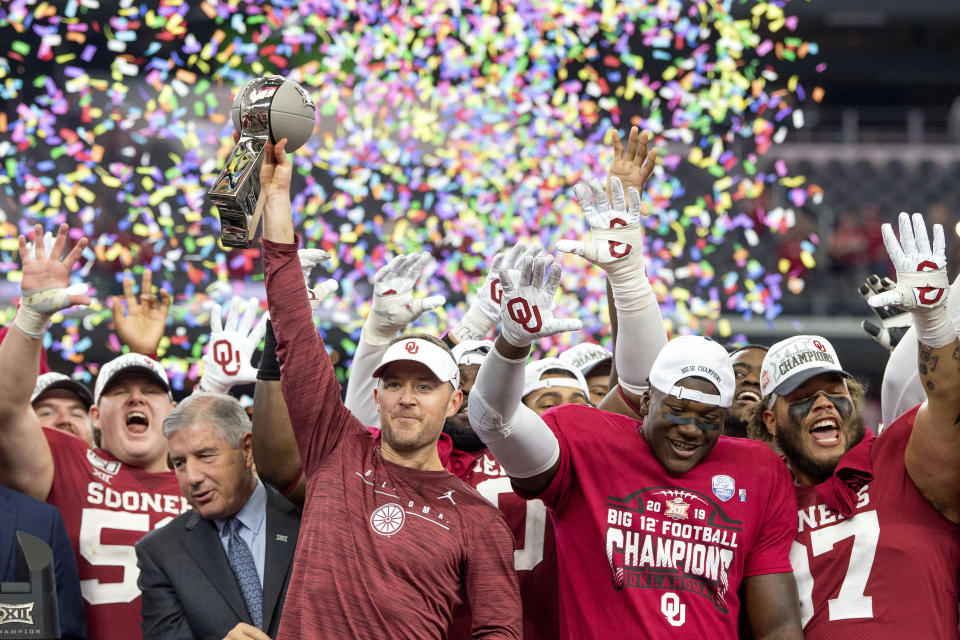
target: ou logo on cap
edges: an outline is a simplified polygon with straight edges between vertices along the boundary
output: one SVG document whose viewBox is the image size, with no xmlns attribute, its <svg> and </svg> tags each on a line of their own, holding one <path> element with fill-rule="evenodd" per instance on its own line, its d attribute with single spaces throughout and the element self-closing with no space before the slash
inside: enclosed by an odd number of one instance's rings
<svg viewBox="0 0 960 640">
<path fill-rule="evenodd" d="M 419 350 L 419 346 L 413 341 L 408 341 L 405 345 L 405 349 L 408 353 L 412 354 L 416 354 Z"/>
<path fill-rule="evenodd" d="M 813 344 L 818 350 L 822 352 L 826 352 L 826 349 L 822 343 L 818 340 L 813 340 Z"/>
</svg>

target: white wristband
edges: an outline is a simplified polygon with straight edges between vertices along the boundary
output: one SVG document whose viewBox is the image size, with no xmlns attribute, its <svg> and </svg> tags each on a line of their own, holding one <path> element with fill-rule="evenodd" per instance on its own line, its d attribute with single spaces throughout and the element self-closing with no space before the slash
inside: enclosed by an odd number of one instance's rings
<svg viewBox="0 0 960 640">
<path fill-rule="evenodd" d="M 491 320 L 487 315 L 477 308 L 477 305 L 473 305 L 468 310 L 461 321 L 449 332 L 459 343 L 468 340 L 483 340 L 497 324 L 496 320 Z"/>
<path fill-rule="evenodd" d="M 401 330 L 394 326 L 384 325 L 372 319 L 373 313 L 363 326 L 361 332 L 361 340 L 365 340 L 369 344 L 375 346 L 381 346 L 386 345 L 399 335 Z"/>
<path fill-rule="evenodd" d="M 42 314 L 35 311 L 30 307 L 21 305 L 14 319 L 14 324 L 21 332 L 30 337 L 37 339 L 42 339 L 47 329 L 52 314 Z"/>
<path fill-rule="evenodd" d="M 942 348 L 956 341 L 958 336 L 956 327 L 950 317 L 948 306 L 945 304 L 935 309 L 912 312 L 918 341 L 931 348 Z"/>
<path fill-rule="evenodd" d="M 641 268 L 638 273 L 635 272 L 631 278 L 609 278 L 614 298 L 614 304 L 619 318 L 629 318 L 639 315 L 652 304 L 656 305 L 656 299 L 649 281 L 644 272 Z"/>
</svg>

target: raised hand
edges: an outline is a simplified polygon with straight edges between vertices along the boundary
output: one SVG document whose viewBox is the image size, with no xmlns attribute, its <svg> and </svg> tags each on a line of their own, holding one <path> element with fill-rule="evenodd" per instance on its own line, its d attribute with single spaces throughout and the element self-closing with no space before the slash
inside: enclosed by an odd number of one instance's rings
<svg viewBox="0 0 960 640">
<path fill-rule="evenodd" d="M 316 310 L 324 300 L 338 288 L 338 283 L 332 279 L 328 279 L 318 283 L 315 287 L 310 288 L 310 275 L 314 267 L 320 263 L 329 260 L 332 256 L 328 252 L 318 249 L 300 249 L 298 254 L 307 289 L 308 296 L 311 309 Z"/>
<path fill-rule="evenodd" d="M 626 154 L 623 150 L 619 134 L 616 129 L 612 128 L 607 132 L 607 138 L 612 138 L 614 158 L 608 170 L 610 178 L 616 177 L 621 181 L 624 189 L 635 188 L 641 194 L 646 182 L 654 170 L 659 151 L 655 148 L 649 151 L 650 133 L 645 131 L 638 135 L 638 127 L 632 127 L 629 133 Z"/>
<path fill-rule="evenodd" d="M 256 382 L 257 368 L 251 365 L 252 358 L 266 331 L 266 324 L 269 314 L 265 312 L 259 316 L 259 302 L 255 297 L 245 301 L 240 297 L 235 295 L 231 300 L 228 310 L 225 325 L 222 319 L 222 307 L 215 303 L 211 310 L 211 333 L 203 358 L 204 372 L 199 384 L 201 390 L 226 394 L 233 386 Z"/>
<path fill-rule="evenodd" d="M 897 272 L 895 287 L 890 290 L 871 296 L 867 303 L 874 307 L 893 305 L 899 306 L 912 314 L 918 342 L 928 348 L 939 349 L 957 341 L 957 330 L 948 313 L 947 304 L 949 284 L 946 272 L 945 241 L 942 225 L 936 224 L 933 228 L 933 242 L 931 246 L 923 216 L 915 212 L 912 217 L 902 212 L 898 219 L 900 235 L 899 243 L 889 223 L 882 226 L 884 243 Z M 921 376 L 926 375 L 926 367 L 921 367 Z M 930 390 L 933 383 L 928 380 Z"/>
<path fill-rule="evenodd" d="M 863 330 L 884 348 L 891 350 L 898 344 L 913 322 L 912 315 L 898 306 L 885 305 L 878 307 L 870 307 L 875 313 L 878 318 L 863 320 L 861 324 Z M 895 289 L 896 283 L 888 277 L 881 277 L 872 273 L 859 288 L 860 293 L 866 301 L 874 295 Z"/>
<path fill-rule="evenodd" d="M 89 241 L 84 237 L 61 259 L 67 242 L 68 226 L 62 223 L 51 243 L 48 234 L 45 238 L 41 225 L 36 225 L 34 229 L 34 242 L 29 244 L 24 236 L 19 236 L 19 249 L 22 265 L 22 276 L 20 284 L 20 306 L 13 323 L 25 334 L 35 338 L 42 338 L 51 317 L 57 312 L 77 304 L 85 305 L 90 303 L 90 298 L 86 295 L 87 285 L 69 286 L 70 273 Z"/>
<path fill-rule="evenodd" d="M 909 214 L 901 212 L 898 219 L 900 238 L 898 242 L 890 224 L 883 224 L 882 231 L 884 244 L 897 272 L 897 280 L 893 289 L 870 296 L 868 303 L 874 307 L 896 305 L 915 313 L 927 311 L 945 306 L 949 288 L 946 270 L 945 241 L 942 225 L 933 225 L 933 242 L 931 246 L 923 216 L 919 213 Z"/>
<path fill-rule="evenodd" d="M 575 194 L 591 230 L 589 238 L 585 241 L 561 240 L 557 242 L 557 249 L 564 252 L 576 254 L 599 266 L 609 273 L 642 268 L 642 254 L 643 228 L 639 221 L 644 214 L 639 191 L 632 187 L 628 189 L 626 199 L 620 178 L 612 177 L 610 181 L 611 200 L 607 198 L 607 194 L 598 180 L 592 180 L 589 184 L 581 182 L 574 186 Z"/>
<path fill-rule="evenodd" d="M 509 249 L 498 253 L 494 256 L 487 274 L 474 299 L 460 323 L 451 330 L 451 335 L 459 342 L 466 340 L 481 340 L 495 327 L 499 320 L 502 291 L 499 275 L 500 270 L 515 268 L 523 258 L 528 256 L 532 258 L 542 253 L 543 248 L 537 244 L 527 245 L 518 243 Z"/>
<path fill-rule="evenodd" d="M 139 300 L 133 291 L 133 283 L 131 278 L 125 277 L 123 281 L 123 297 L 114 296 L 111 309 L 116 332 L 120 340 L 134 352 L 152 356 L 157 353 L 158 346 L 164 335 L 165 325 L 172 297 L 167 291 L 159 289 L 159 298 L 152 290 L 152 272 L 148 269 L 143 272 Z"/>
<path fill-rule="evenodd" d="M 413 298 L 413 291 L 426 266 L 433 260 L 429 254 L 421 253 L 396 256 L 373 276 L 374 293 L 370 313 L 364 326 L 364 337 L 373 344 L 386 344 L 423 313 L 441 306 L 445 303 L 445 296 L 435 295 L 417 299 Z"/>
<path fill-rule="evenodd" d="M 262 197 L 268 200 L 278 193 L 288 199 L 292 175 L 292 164 L 285 153 L 286 137 L 274 144 L 268 140 L 263 151 L 264 155 L 261 167 L 260 179 Z"/>
<path fill-rule="evenodd" d="M 582 328 L 582 322 L 575 319 L 558 319 L 553 314 L 554 300 L 561 278 L 561 267 L 553 263 L 553 255 L 546 254 L 535 257 L 525 257 L 516 267 L 499 271 L 503 293 L 501 304 L 501 336 L 514 347 L 527 347 L 536 339 Z"/>
</svg>

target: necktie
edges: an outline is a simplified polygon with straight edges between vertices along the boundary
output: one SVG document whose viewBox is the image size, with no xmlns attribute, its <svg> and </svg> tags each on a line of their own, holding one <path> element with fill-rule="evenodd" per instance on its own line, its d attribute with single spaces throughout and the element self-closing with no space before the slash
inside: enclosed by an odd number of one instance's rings
<svg viewBox="0 0 960 640">
<path fill-rule="evenodd" d="M 237 579 L 249 613 L 256 627 L 262 628 L 262 587 L 250 549 L 239 535 L 239 529 L 243 524 L 234 517 L 226 523 L 229 537 L 228 546 L 228 561 Z"/>
</svg>

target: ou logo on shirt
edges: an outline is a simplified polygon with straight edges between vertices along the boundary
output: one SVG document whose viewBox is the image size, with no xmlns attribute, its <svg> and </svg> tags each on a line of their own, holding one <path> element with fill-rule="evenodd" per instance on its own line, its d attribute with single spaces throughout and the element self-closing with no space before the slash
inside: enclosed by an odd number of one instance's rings
<svg viewBox="0 0 960 640">
<path fill-rule="evenodd" d="M 686 605 L 681 603 L 679 596 L 675 593 L 671 592 L 665 592 L 661 598 L 661 611 L 670 625 L 676 627 L 682 626 L 685 622 L 685 617 Z"/>
</svg>

